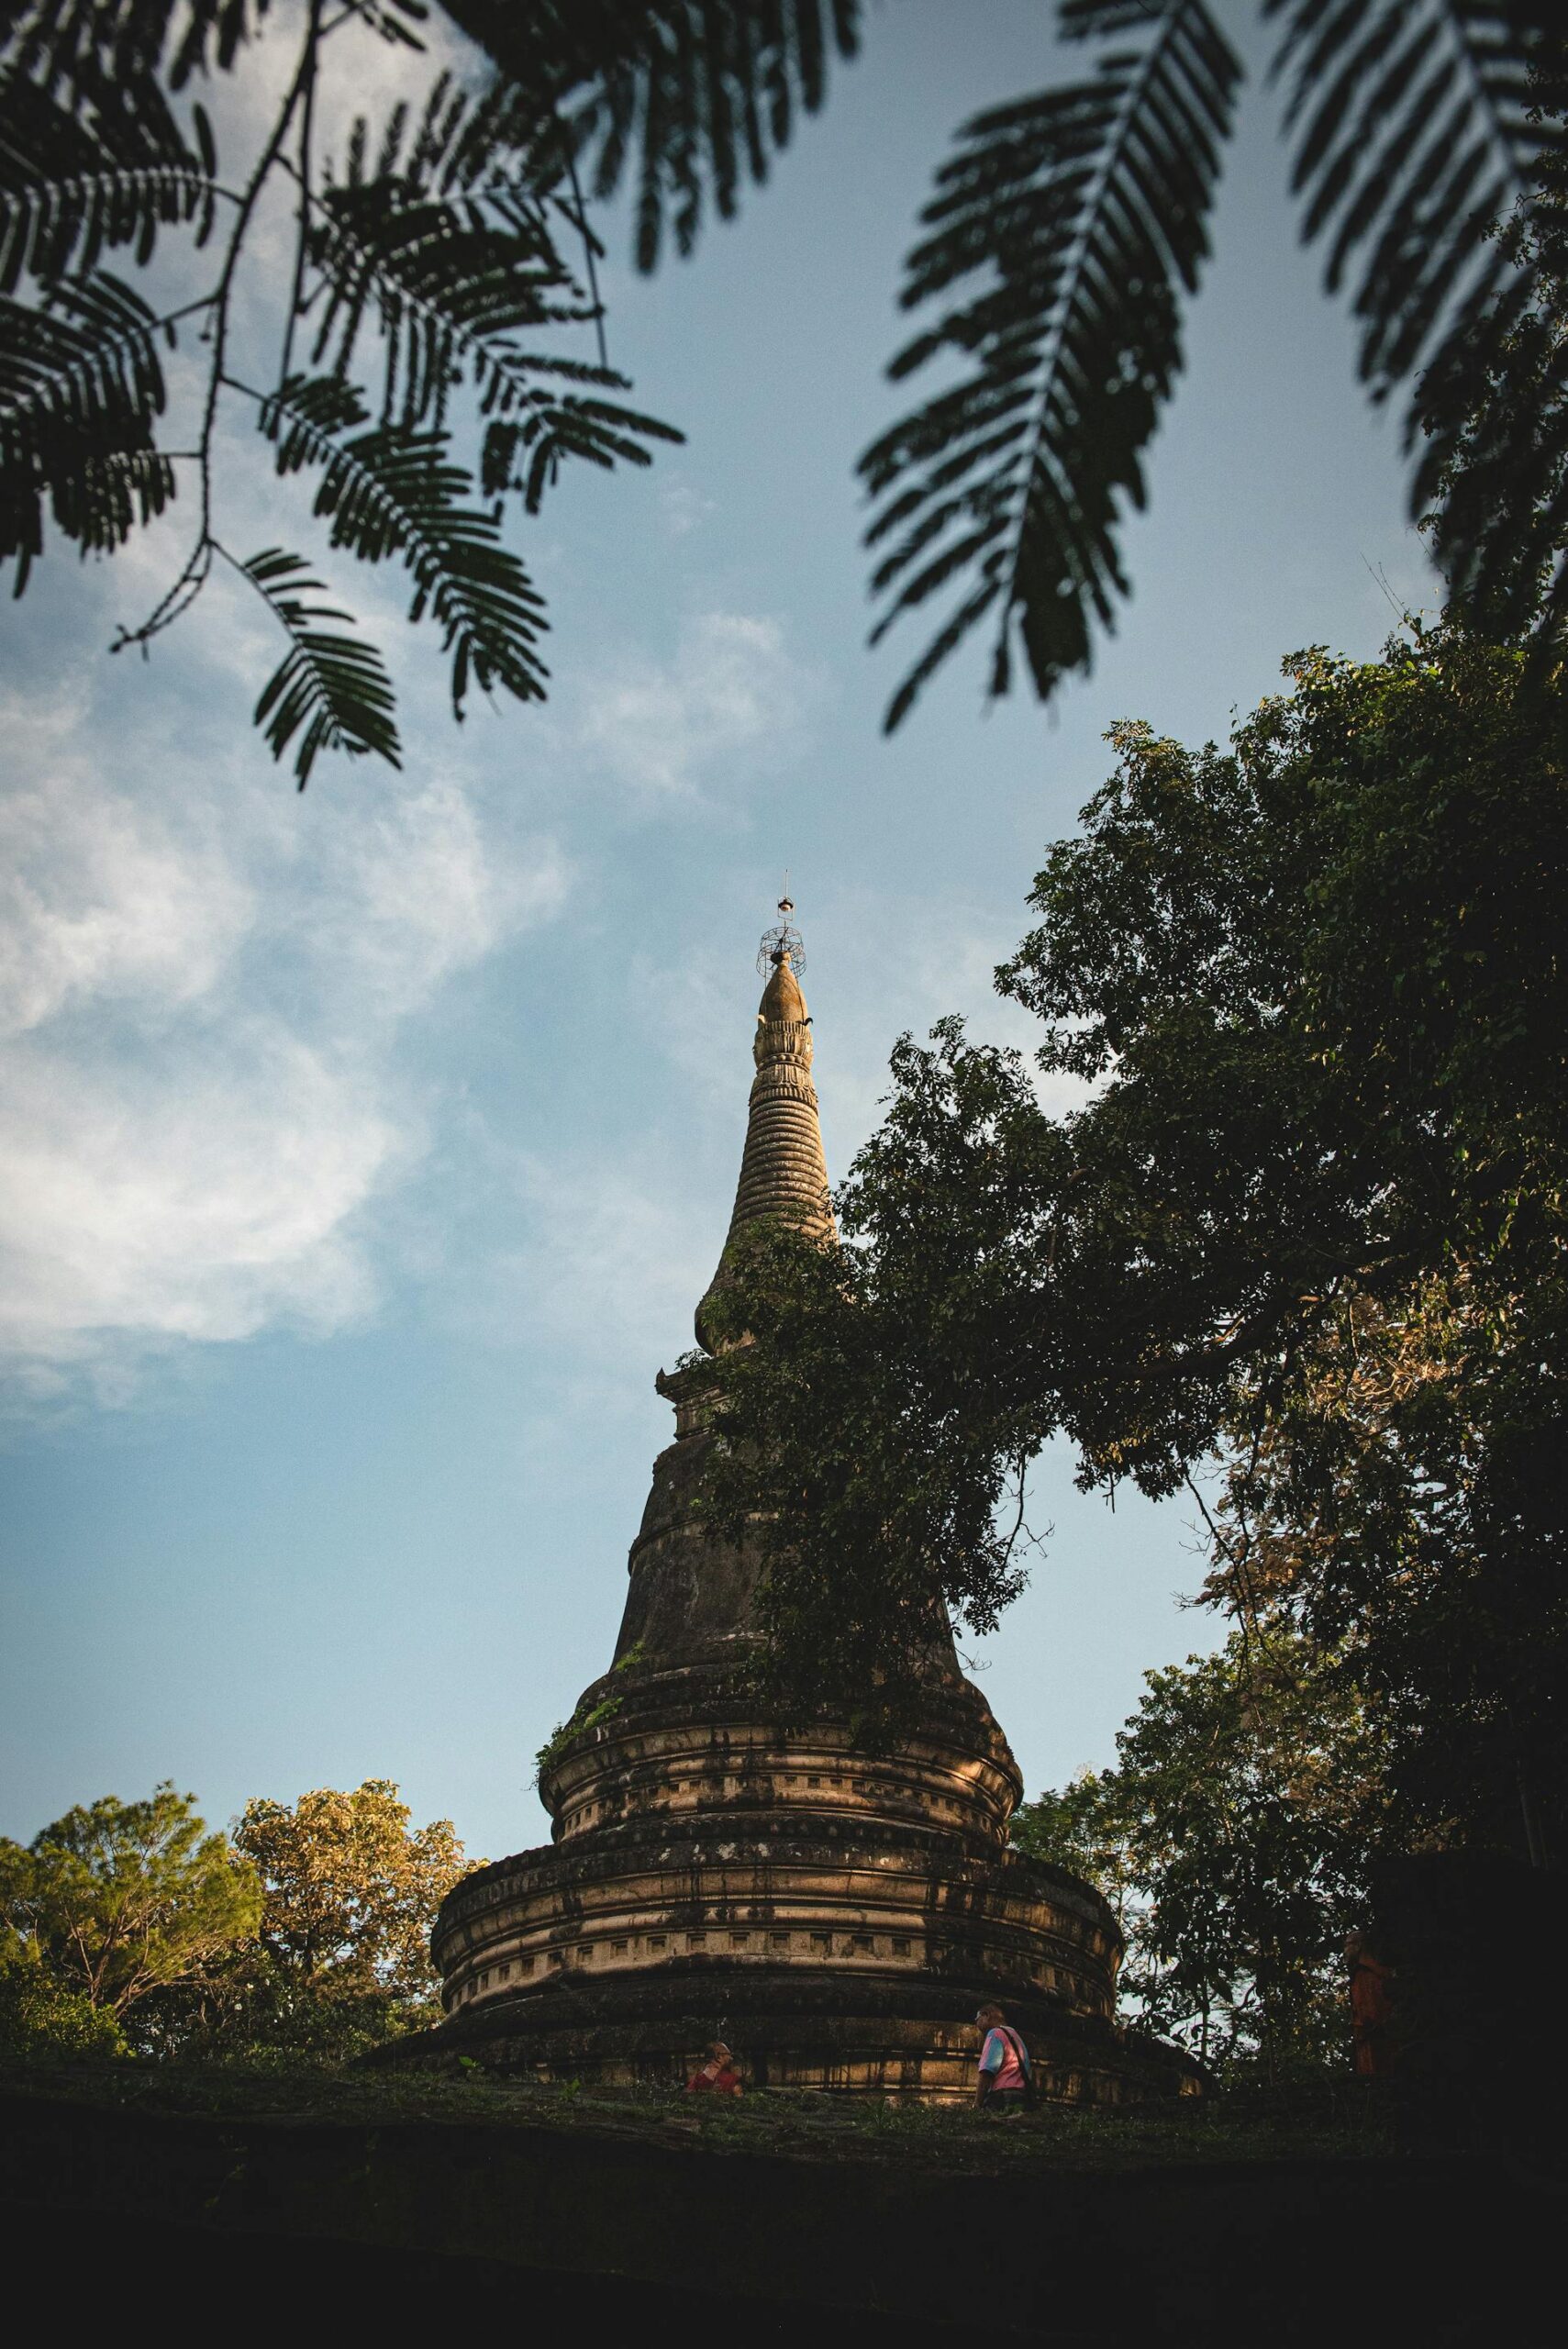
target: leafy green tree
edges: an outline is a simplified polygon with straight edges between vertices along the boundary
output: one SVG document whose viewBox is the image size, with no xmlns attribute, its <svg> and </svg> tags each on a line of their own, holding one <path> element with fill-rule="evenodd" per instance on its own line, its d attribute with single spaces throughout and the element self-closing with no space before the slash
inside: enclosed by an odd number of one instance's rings
<svg viewBox="0 0 1568 2349">
<path fill-rule="evenodd" d="M 439 2017 L 438 1979 L 428 1955 L 429 1932 L 443 1897 L 471 1869 L 450 1820 L 436 1820 L 416 1830 L 393 1782 L 370 1779 L 352 1792 L 316 1789 L 291 1805 L 260 1798 L 249 1803 L 233 1831 L 235 1845 L 258 1874 L 262 1902 L 256 1939 L 214 2008 L 202 2018 L 200 2036 L 224 2052 L 286 2053 L 335 2058 Z"/>
<path fill-rule="evenodd" d="M 95 2007 L 83 1993 L 66 1988 L 46 1969 L 34 1946 L 11 1941 L 9 1949 L 0 1949 L 0 2057 L 24 2060 L 121 2055 L 128 2052 L 126 2040 L 112 2011 Z"/>
<path fill-rule="evenodd" d="M 1347 1667 L 1280 1622 L 1233 1632 L 1220 1653 L 1146 1675 L 1146 1694 L 1118 1738 L 1117 1766 L 1019 1809 L 1012 1832 L 1021 1848 L 1088 1875 L 1117 1903 L 1129 1943 L 1123 1990 L 1142 2020 L 1189 2043 L 1203 2061 L 1280 2072 L 1340 2054 L 1348 2031 L 1341 1950 L 1345 1931 L 1364 1915 L 1368 1863 L 1387 1824 L 1386 1742 Z"/>
<path fill-rule="evenodd" d="M 1260 1609 L 1286 1611 L 1328 1640 L 1352 1631 L 1361 1644 L 1362 1682 L 1377 1700 L 1401 1758 L 1401 1784 L 1421 1819 L 1467 1820 L 1475 1834 L 1522 1848 L 1537 1865 L 1555 1856 L 1562 1831 L 1561 1693 L 1566 1630 L 1550 1370 L 1515 1309 L 1480 1294 L 1462 1262 L 1389 1297 L 1347 1289 L 1271 1397 L 1244 1386 L 1232 1414 L 1235 1434 L 1221 1504 L 1213 1520 L 1214 1558 L 1206 1596 L 1245 1624 Z"/>
<path fill-rule="evenodd" d="M 1009 1841 L 1030 1855 L 1064 1868 L 1092 1883 L 1108 1901 L 1126 1933 L 1132 1923 L 1137 1887 L 1124 1825 L 1112 1799 L 1112 1774 L 1084 1769 L 1062 1790 L 1050 1789 L 1016 1809 L 1009 1826 Z M 1124 1971 L 1122 1985 L 1125 1997 L 1128 1980 Z"/>
<path fill-rule="evenodd" d="M 144 2012 L 160 1998 L 206 1980 L 254 1931 L 261 1909 L 256 1873 L 220 1833 L 208 1833 L 194 1802 L 165 1782 L 147 1799 L 126 1804 L 111 1797 L 69 1811 L 25 1847 L 0 1840 L 0 1909 L 11 1964 L 36 1966 L 39 1983 L 134 2032 Z"/>
<path fill-rule="evenodd" d="M 821 103 L 828 46 L 853 51 L 855 6 L 838 0 L 299 0 L 272 11 L 261 0 L 0 0 L 0 549 L 20 594 L 45 542 L 45 520 L 83 552 L 109 553 L 180 499 L 194 507 L 187 556 L 150 611 L 123 627 L 116 647 L 147 646 L 195 603 L 219 564 L 247 582 L 275 620 L 285 649 L 254 713 L 277 757 L 292 751 L 301 788 L 324 750 L 399 759 L 393 690 L 384 662 L 301 556 L 277 545 L 242 554 L 225 518 L 222 451 L 229 424 L 248 415 L 278 476 L 303 476 L 333 550 L 407 573 L 411 617 L 439 630 L 460 719 L 471 689 L 542 698 L 544 604 L 503 529 L 508 509 L 531 517 L 568 461 L 640 464 L 679 432 L 612 397 L 629 387 L 607 362 L 583 173 L 599 197 L 636 176 L 639 255 L 651 267 L 668 216 L 680 249 L 689 250 L 705 209 L 732 214 L 743 178 L 762 179 L 798 112 Z M 210 117 L 193 92 L 215 72 L 239 78 L 266 111 L 254 151 L 221 158 Z M 405 93 L 383 120 L 360 117 L 335 137 L 371 44 L 408 59 Z M 169 418 L 164 350 L 190 351 L 201 384 L 194 415 Z M 267 17 L 285 18 L 292 56 L 280 95 L 270 91 L 253 36 Z M 292 251 L 281 271 L 261 226 L 293 213 Z M 432 15 L 450 62 L 437 72 L 422 57 Z"/>
<path fill-rule="evenodd" d="M 998 983 L 1040 1018 L 1041 1068 L 1083 1081 L 1085 1105 L 1062 1119 L 1045 1114 L 1022 1057 L 972 1044 L 951 1020 L 926 1048 L 899 1043 L 889 1112 L 840 1195 L 841 1246 L 827 1252 L 773 1232 L 738 1270 L 726 1309 L 752 1339 L 717 1364 L 727 1436 L 709 1504 L 732 1529 L 750 1519 L 769 1550 L 770 1670 L 806 1700 L 815 1687 L 892 1691 L 917 1676 L 931 1597 L 985 1629 L 1019 1586 L 1023 1473 L 1052 1432 L 1074 1441 L 1085 1486 L 1174 1494 L 1217 1457 L 1235 1467 L 1234 1508 L 1269 1524 L 1277 1565 L 1291 1527 L 1290 1603 L 1327 1647 L 1353 1633 L 1365 1682 L 1398 1699 L 1400 1784 L 1479 1831 L 1521 1769 L 1545 1799 L 1568 1780 L 1559 1698 L 1568 1642 L 1562 1478 L 1568 1110 L 1562 937 L 1568 927 L 1563 682 L 1451 626 L 1414 634 L 1371 664 L 1303 654 L 1289 664 L 1294 688 L 1240 723 L 1229 747 L 1189 751 L 1137 724 L 1113 729 L 1118 770 L 1035 882 L 1036 928 Z M 1236 1560 L 1237 1517 L 1217 1522 L 1217 1570 Z"/>
</svg>

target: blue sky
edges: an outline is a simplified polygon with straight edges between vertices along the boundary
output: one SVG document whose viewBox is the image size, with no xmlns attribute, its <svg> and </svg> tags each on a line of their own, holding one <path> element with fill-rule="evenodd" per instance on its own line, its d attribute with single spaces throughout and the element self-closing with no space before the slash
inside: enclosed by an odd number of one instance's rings
<svg viewBox="0 0 1568 2349">
<path fill-rule="evenodd" d="M 873 1122 L 892 1040 L 956 1008 L 989 1037 L 1028 1041 L 988 975 L 1022 930 L 1029 877 L 1108 769 L 1103 729 L 1122 715 L 1200 740 L 1277 686 L 1280 657 L 1309 640 L 1374 652 L 1400 599 L 1433 600 L 1419 542 L 1407 527 L 1395 420 L 1369 417 L 1354 389 L 1351 332 L 1296 241 L 1272 97 L 1254 72 L 1177 398 L 1151 458 L 1151 508 L 1127 533 L 1135 598 L 1095 670 L 1046 713 L 1026 697 L 984 712 L 982 654 L 951 667 L 890 744 L 879 715 L 916 639 L 869 656 L 854 456 L 896 410 L 880 369 L 899 336 L 893 294 L 931 170 L 967 112 L 1049 79 L 1055 61 L 1040 0 L 887 0 L 858 63 L 740 218 L 650 284 L 630 275 L 612 221 L 611 356 L 689 440 L 643 477 L 566 482 L 524 545 L 552 607 L 550 706 L 447 718 L 439 656 L 369 573 L 338 580 L 390 645 L 405 696 L 406 770 L 321 766 L 302 800 L 247 726 L 271 643 L 223 582 L 147 665 L 104 657 L 115 623 L 152 601 L 183 551 L 181 515 L 108 566 L 52 555 L 0 635 L 6 890 L 0 1001 L 11 1041 L 0 1089 L 6 1396 L 0 1831 L 27 1837 L 71 1803 L 174 1777 L 222 1820 L 250 1796 L 395 1777 L 420 1816 L 450 1815 L 473 1854 L 499 1854 L 543 1837 L 530 1756 L 609 1655 L 651 1462 L 670 1431 L 651 1378 L 680 1353 L 725 1229 L 743 1132 L 758 941 L 787 871 L 806 936 L 828 1163 L 840 1173 Z M 1178 1603 L 1200 1573 L 1184 1510 L 1084 1499 L 1054 1457 L 1041 1464 L 1032 1517 L 1055 1530 L 1028 1593 L 976 1660 L 1032 1789 L 1107 1758 L 1144 1673 L 1217 1636 Z M 236 540 L 312 546 L 285 491 L 254 481 L 230 493 Z"/>
</svg>

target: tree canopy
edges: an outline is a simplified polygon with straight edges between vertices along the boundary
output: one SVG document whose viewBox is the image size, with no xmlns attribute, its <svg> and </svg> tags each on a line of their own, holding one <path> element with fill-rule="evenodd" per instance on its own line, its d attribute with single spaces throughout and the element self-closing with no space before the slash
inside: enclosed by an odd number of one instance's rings
<svg viewBox="0 0 1568 2349">
<path fill-rule="evenodd" d="M 766 1602 L 781 1679 L 888 1690 L 917 1671 L 933 1590 L 970 1626 L 987 1629 L 1021 1582 L 1026 1465 L 1053 1432 L 1074 1442 L 1085 1486 L 1178 1493 L 1213 1517 L 1215 1595 L 1244 1617 L 1265 1587 L 1330 1646 L 1356 1628 L 1367 1687 L 1384 1693 L 1402 1729 L 1396 1769 L 1442 1813 L 1477 1815 L 1515 1783 L 1562 1787 L 1563 1603 L 1564 1005 L 1560 941 L 1568 926 L 1562 681 L 1451 624 L 1409 632 L 1373 663 L 1304 652 L 1287 664 L 1293 688 L 1240 723 L 1229 744 L 1190 751 L 1139 723 L 1113 729 L 1117 771 L 1035 881 L 1038 923 L 997 983 L 1040 1019 L 1040 1068 L 1084 1086 L 1081 1108 L 1048 1116 L 1022 1056 L 971 1042 L 956 1020 L 895 1050 L 887 1119 L 858 1157 L 838 1201 L 843 1244 L 827 1252 L 775 1231 L 758 1245 L 728 1308 L 753 1341 L 718 1364 L 728 1443 L 711 1504 L 730 1525 L 759 1513 L 773 1558 Z"/>
<path fill-rule="evenodd" d="M 375 2043 L 439 2018 L 428 1938 L 440 1900 L 469 1867 L 449 1820 L 416 1827 L 393 1782 L 372 1779 L 350 1792 L 317 1788 L 292 1803 L 253 1798 L 228 1835 L 208 1831 L 189 1798 L 164 1785 L 139 1803 L 106 1798 L 67 1814 L 24 1847 L 0 1840 L 0 2043 L 20 2053 L 198 2054 L 258 2061 L 340 2062 Z"/>
<path fill-rule="evenodd" d="M 93 2009 L 125 2023 L 158 1996 L 203 1981 L 228 1953 L 254 1931 L 261 1910 L 261 1891 L 254 1870 L 220 1832 L 207 1831 L 191 1798 L 165 1782 L 148 1798 L 127 1803 L 111 1797 L 70 1810 L 26 1846 L 0 1840 L 0 1911 L 13 1954 L 42 1967 L 53 1982 Z"/>
<path fill-rule="evenodd" d="M 1129 1940 L 1122 1996 L 1140 2021 L 1189 2044 L 1203 2062 L 1237 2072 L 1259 2067 L 1271 2076 L 1342 2054 L 1348 2024 L 1341 1950 L 1348 1929 L 1365 1920 L 1369 1858 L 1388 1823 L 1385 1734 L 1356 1686 L 1349 1655 L 1331 1656 L 1278 1618 L 1233 1632 L 1219 1653 L 1148 1675 L 1140 1706 L 1118 1737 L 1116 1765 L 1020 1807 L 1011 1825 L 1018 1847 L 1089 1877 L 1113 1902 Z"/>
<path fill-rule="evenodd" d="M 351 1791 L 316 1788 L 291 1804 L 269 1798 L 252 1798 L 233 1826 L 233 1845 L 256 1872 L 262 1894 L 255 1937 L 239 1949 L 215 1996 L 184 2021 L 183 2044 L 230 2057 L 339 2062 L 397 2034 L 439 2020 L 439 1980 L 429 1956 L 429 1936 L 441 1899 L 471 1865 L 449 1820 L 417 1827 L 393 1782 L 371 1779 Z"/>
<path fill-rule="evenodd" d="M 418 2001 L 435 1984 L 427 1944 L 440 1900 L 470 1866 L 450 1820 L 411 1828 L 411 1811 L 392 1782 L 370 1779 L 350 1793 L 318 1788 L 290 1805 L 261 1798 L 248 1803 L 234 1830 L 234 1844 L 255 1866 L 263 1892 L 258 1938 L 285 1976 L 304 1988 L 385 1995 L 395 2000 Z"/>
</svg>

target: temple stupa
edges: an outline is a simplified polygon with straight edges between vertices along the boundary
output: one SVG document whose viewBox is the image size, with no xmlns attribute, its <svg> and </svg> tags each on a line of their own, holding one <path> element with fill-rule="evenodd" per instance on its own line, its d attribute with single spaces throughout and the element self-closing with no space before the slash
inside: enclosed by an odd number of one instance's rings
<svg viewBox="0 0 1568 2349">
<path fill-rule="evenodd" d="M 675 1439 L 655 1462 L 612 1668 L 585 1690 L 539 1776 L 553 1841 L 477 1870 L 449 1895 L 432 1939 L 448 2020 L 435 2031 L 384 2052 L 395 2061 L 465 2054 L 511 2075 L 604 2084 L 677 2083 L 707 2040 L 721 2036 L 738 2052 L 750 2086 L 839 2089 L 945 2100 L 972 2089 L 977 2002 L 997 1998 L 1030 2041 L 1044 2096 L 1102 2102 L 1176 2092 L 1196 2079 L 1176 2050 L 1128 2039 L 1111 2021 L 1122 1940 L 1110 1908 L 1088 1884 L 1008 1848 L 1006 1828 L 1022 1784 L 1003 1732 L 951 1649 L 934 1655 L 919 1729 L 886 1753 L 857 1749 L 846 1716 L 791 1723 L 774 1717 L 748 1684 L 758 1558 L 698 1525 L 691 1505 L 711 1442 L 702 1364 L 655 1381 L 675 1409 Z M 798 942 L 787 898 L 763 948 L 768 976 L 756 1019 L 748 1127 L 728 1241 L 695 1322 L 699 1345 L 711 1352 L 706 1312 L 738 1234 L 762 1217 L 827 1234 L 832 1226 Z"/>
</svg>

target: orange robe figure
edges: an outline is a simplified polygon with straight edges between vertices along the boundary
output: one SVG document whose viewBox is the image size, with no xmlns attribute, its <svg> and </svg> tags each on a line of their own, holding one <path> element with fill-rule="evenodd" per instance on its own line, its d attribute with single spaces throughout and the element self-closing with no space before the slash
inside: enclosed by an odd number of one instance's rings
<svg viewBox="0 0 1568 2349">
<path fill-rule="evenodd" d="M 724 2042 L 716 2041 L 708 2044 L 703 2065 L 687 2081 L 686 2093 L 708 2093 L 735 2096 L 742 2093 L 741 2078 L 734 2064 L 732 2052 Z"/>
<path fill-rule="evenodd" d="M 1394 2052 L 1390 2029 L 1394 2011 L 1391 1969 L 1363 1947 L 1352 1959 L 1350 1986 L 1355 2072 L 1363 2076 L 1385 2075 L 1391 2069 Z"/>
<path fill-rule="evenodd" d="M 739 2095 L 742 2093 L 741 2076 L 728 2065 L 718 2065 L 708 2064 L 692 2076 L 686 2085 L 686 2093 L 713 2093 L 722 2095 Z"/>
</svg>

